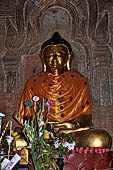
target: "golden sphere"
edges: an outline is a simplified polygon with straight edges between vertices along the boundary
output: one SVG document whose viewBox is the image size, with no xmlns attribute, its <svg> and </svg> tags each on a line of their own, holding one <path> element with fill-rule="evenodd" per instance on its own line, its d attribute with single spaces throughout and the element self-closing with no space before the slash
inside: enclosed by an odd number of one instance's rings
<svg viewBox="0 0 113 170">
<path fill-rule="evenodd" d="M 112 139 L 108 132 L 102 129 L 91 129 L 87 131 L 85 131 L 83 132 L 78 135 L 78 139 L 77 143 L 79 146 L 88 147 L 94 147 L 109 148 L 110 150 L 112 143 Z"/>
</svg>

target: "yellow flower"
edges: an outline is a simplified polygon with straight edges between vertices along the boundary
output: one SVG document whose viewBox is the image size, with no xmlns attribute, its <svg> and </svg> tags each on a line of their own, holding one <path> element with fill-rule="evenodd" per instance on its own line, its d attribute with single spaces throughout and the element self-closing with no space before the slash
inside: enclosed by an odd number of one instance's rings
<svg viewBox="0 0 113 170">
<path fill-rule="evenodd" d="M 13 136 L 15 137 L 19 134 L 16 132 L 12 134 L 14 135 Z"/>
<path fill-rule="evenodd" d="M 15 133 L 12 129 L 11 133 L 13 137 L 15 137 L 19 134 L 16 132 Z"/>
<path fill-rule="evenodd" d="M 54 136 L 52 132 L 51 131 L 51 136 L 53 139 Z"/>
<path fill-rule="evenodd" d="M 11 134 L 13 137 L 14 132 L 15 131 L 11 130 Z"/>
<path fill-rule="evenodd" d="M 49 132 L 46 130 L 45 129 L 44 139 L 49 139 Z"/>
<path fill-rule="evenodd" d="M 15 137 L 15 139 L 19 139 L 20 137 L 20 135 L 19 135 Z"/>
<path fill-rule="evenodd" d="M 17 134 L 19 133 L 13 131 L 12 129 L 11 133 L 14 138 L 15 136 L 15 139 L 19 139 L 20 137 L 21 136 Z"/>
</svg>

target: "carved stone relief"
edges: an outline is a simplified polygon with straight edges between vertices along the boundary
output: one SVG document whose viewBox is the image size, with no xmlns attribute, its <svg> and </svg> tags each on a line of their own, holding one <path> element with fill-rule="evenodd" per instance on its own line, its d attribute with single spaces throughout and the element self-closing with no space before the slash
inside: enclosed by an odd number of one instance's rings
<svg viewBox="0 0 113 170">
<path fill-rule="evenodd" d="M 6 76 L 8 87 L 7 88 L 7 92 L 10 93 L 14 93 L 13 89 L 16 87 L 16 82 L 17 76 L 16 75 L 16 71 L 11 72 L 10 70 L 8 73 L 7 71 L 7 78 Z"/>
<path fill-rule="evenodd" d="M 4 15 L 4 18 L 2 15 L 1 17 L 4 22 L 4 41 L 2 44 L 4 45 L 5 51 L 4 55 L 1 55 L 2 57 L 4 77 L 3 86 L 4 87 L 3 92 L 12 93 L 13 93 L 16 91 L 18 91 L 17 85 L 18 80 L 20 80 L 17 75 L 19 75 L 18 70 L 19 66 L 19 62 L 21 53 L 19 50 L 22 46 L 24 42 L 24 36 L 25 38 L 24 29 L 23 10 L 23 5 L 25 4 L 20 1 L 14 1 L 9 3 L 9 1 L 5 1 L 4 11 L 8 12 L 7 11 L 7 8 L 6 8 L 8 5 L 9 11 L 12 11 L 12 8 L 14 8 L 15 9 L 12 13 L 8 13 L 10 14 L 8 16 L 6 12 Z M 12 7 L 12 4 L 14 6 Z"/>
<path fill-rule="evenodd" d="M 75 67 L 81 74 L 86 75 L 86 68 L 87 70 L 86 65 L 86 52 L 82 45 L 78 43 L 72 43 L 72 46 L 74 54 L 72 62 L 72 68 L 74 68 Z"/>
<path fill-rule="evenodd" d="M 15 6 L 16 8 L 16 0 L 12 0 L 8 1 L 10 0 L 4 0 L 6 1 L 2 0 L 0 2 L 0 16 L 4 17 L 5 16 L 9 16 L 7 15 L 14 16 L 15 14 L 16 10 Z"/>
<path fill-rule="evenodd" d="M 46 39 L 45 40 L 52 36 L 53 32 L 61 30 L 61 34 L 65 33 L 63 34 L 67 36 L 65 37 L 69 39 L 71 31 L 72 26 L 71 19 L 69 16 L 68 12 L 65 9 L 56 7 L 53 8 L 52 8 L 46 12 L 44 14 L 42 21 L 42 27 L 41 25 L 42 31 L 41 30 L 42 34 L 42 39 Z"/>
</svg>

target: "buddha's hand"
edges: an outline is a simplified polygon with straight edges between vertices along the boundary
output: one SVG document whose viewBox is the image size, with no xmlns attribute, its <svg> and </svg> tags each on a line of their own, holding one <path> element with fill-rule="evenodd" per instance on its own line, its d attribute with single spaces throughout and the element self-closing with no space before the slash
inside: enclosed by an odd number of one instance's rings
<svg viewBox="0 0 113 170">
<path fill-rule="evenodd" d="M 65 130 L 70 129 L 72 130 L 80 128 L 80 126 L 79 122 L 75 122 L 73 123 L 69 122 L 66 122 L 62 123 L 58 123 L 54 124 L 54 129 L 60 129 L 58 130 L 63 129 L 67 129 Z"/>
</svg>

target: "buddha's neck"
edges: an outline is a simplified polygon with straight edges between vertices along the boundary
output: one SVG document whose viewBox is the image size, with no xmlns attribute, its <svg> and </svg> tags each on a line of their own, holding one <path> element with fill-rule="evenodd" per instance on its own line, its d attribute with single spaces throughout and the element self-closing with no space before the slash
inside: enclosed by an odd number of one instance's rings
<svg viewBox="0 0 113 170">
<path fill-rule="evenodd" d="M 47 72 L 53 73 L 52 74 L 57 76 L 65 72 L 66 71 L 68 70 L 64 67 L 60 69 L 54 69 L 56 68 L 52 69 L 47 69 Z"/>
</svg>

